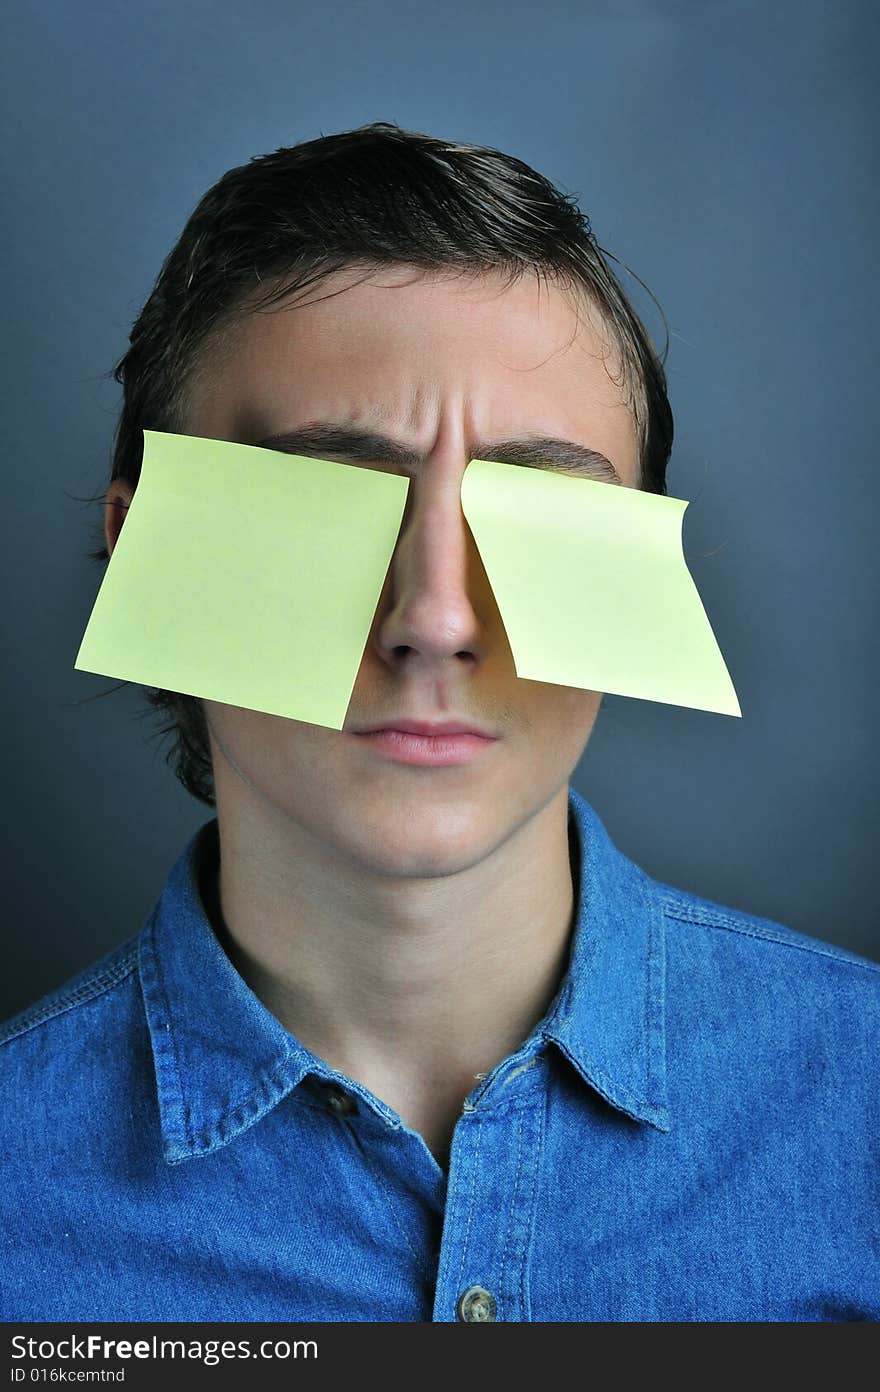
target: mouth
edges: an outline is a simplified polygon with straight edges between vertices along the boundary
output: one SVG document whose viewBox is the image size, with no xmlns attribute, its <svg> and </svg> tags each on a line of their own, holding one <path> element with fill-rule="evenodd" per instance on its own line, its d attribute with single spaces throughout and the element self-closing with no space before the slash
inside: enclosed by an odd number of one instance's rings
<svg viewBox="0 0 880 1392">
<path fill-rule="evenodd" d="M 455 728 L 446 729 L 434 727 L 435 733 L 423 733 L 417 730 L 392 727 L 353 732 L 352 737 L 368 745 L 376 752 L 399 763 L 428 766 L 446 766 L 470 763 L 484 755 L 494 745 L 498 743 L 498 739 L 459 725 Z M 400 722 L 412 726 L 416 722 Z"/>
</svg>

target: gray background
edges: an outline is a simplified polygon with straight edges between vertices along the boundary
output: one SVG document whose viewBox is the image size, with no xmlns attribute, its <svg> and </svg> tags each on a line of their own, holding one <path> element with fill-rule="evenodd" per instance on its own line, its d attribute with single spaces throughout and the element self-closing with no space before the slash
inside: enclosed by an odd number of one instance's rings
<svg viewBox="0 0 880 1392">
<path fill-rule="evenodd" d="M 4 972 L 0 1016 L 28 1003 L 140 928 L 187 836 L 212 814 L 176 784 L 137 686 L 91 700 L 114 683 L 72 669 L 102 571 L 85 559 L 101 504 L 78 502 L 106 486 L 118 389 L 107 375 L 126 345 L 128 330 L 195 201 L 229 167 L 281 146 L 382 118 L 441 136 L 497 146 L 528 161 L 580 200 L 602 245 L 644 279 L 662 303 L 672 332 L 667 370 L 677 429 L 668 492 L 692 501 L 685 518 L 685 552 L 740 696 L 743 720 L 609 696 L 575 779 L 623 850 L 656 877 L 880 959 L 871 845 L 878 811 L 873 692 L 878 687 L 875 402 L 878 13 L 876 3 L 663 3 L 525 3 L 514 0 L 305 3 L 66 3 L 7 4 L 3 23 L 5 388 L 5 683 Z M 662 348 L 663 323 L 638 283 L 622 272 L 624 285 Z"/>
</svg>

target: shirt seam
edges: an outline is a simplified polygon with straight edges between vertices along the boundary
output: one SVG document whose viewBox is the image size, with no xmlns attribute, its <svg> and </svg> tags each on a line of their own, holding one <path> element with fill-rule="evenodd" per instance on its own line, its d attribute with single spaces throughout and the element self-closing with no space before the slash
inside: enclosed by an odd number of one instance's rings
<svg viewBox="0 0 880 1392">
<path fill-rule="evenodd" d="M 105 968 L 101 972 L 42 1007 L 26 1014 L 16 1028 L 15 1024 L 16 1016 L 9 1022 L 9 1033 L 0 1028 L 0 1046 L 22 1037 L 38 1027 L 76 1007 L 101 996 L 128 978 L 136 970 L 138 937 L 134 937 L 125 948 L 125 955 L 112 966 Z"/>
<path fill-rule="evenodd" d="M 828 950 L 795 940 L 756 926 L 749 927 L 720 913 L 711 914 L 689 909 L 685 904 L 678 909 L 668 904 L 664 905 L 665 916 L 678 921 L 708 928 L 715 928 L 736 933 L 743 936 L 806 952 L 848 966 L 880 973 L 880 963 L 859 960 L 845 955 L 846 949 L 840 951 Z"/>
<path fill-rule="evenodd" d="M 182 1088 L 180 1061 L 177 1050 L 177 1035 L 174 1028 L 174 1019 L 168 1006 L 168 992 L 163 962 L 156 939 L 156 927 L 154 922 L 150 927 L 150 940 L 149 945 L 153 969 L 156 973 L 156 983 L 162 996 L 167 1040 L 171 1047 L 171 1067 L 174 1071 L 173 1081 L 177 1096 L 184 1139 L 190 1151 L 195 1145 L 195 1136 L 189 1104 Z M 159 1069 L 159 1057 L 153 1044 L 153 1056 Z"/>
</svg>

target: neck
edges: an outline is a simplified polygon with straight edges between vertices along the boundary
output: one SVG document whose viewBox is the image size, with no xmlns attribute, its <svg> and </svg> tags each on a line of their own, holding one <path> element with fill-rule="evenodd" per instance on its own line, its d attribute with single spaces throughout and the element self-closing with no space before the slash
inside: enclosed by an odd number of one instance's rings
<svg viewBox="0 0 880 1392">
<path fill-rule="evenodd" d="M 484 1074 L 520 1045 L 551 1003 L 567 967 L 575 904 L 568 824 L 568 786 L 484 858 L 456 873 L 428 879 L 380 876 L 326 846 L 287 817 L 260 815 L 254 806 L 224 805 L 218 786 L 219 867 L 209 867 L 202 888 L 207 911 L 230 960 L 257 996 L 293 1035 L 331 1067 L 364 1084 L 422 1134 L 437 1154 L 442 1149 L 477 1075 Z"/>
</svg>

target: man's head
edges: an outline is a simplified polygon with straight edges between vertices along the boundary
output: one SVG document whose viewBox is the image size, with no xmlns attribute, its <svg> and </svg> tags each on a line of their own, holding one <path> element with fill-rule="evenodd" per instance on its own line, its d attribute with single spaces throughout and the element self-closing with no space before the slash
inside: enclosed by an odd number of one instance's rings
<svg viewBox="0 0 880 1392">
<path fill-rule="evenodd" d="M 314 817 L 321 836 L 356 836 L 326 823 L 347 799 L 358 825 L 367 816 L 393 840 L 404 825 L 419 860 L 415 807 L 423 807 L 425 838 L 443 824 L 452 838 L 480 838 L 462 790 L 480 780 L 489 803 L 550 796 L 576 763 L 599 709 L 599 694 L 517 679 L 503 627 L 458 498 L 462 474 L 472 456 L 529 463 L 498 448 L 507 440 L 533 441 L 535 464 L 549 454 L 541 439 L 563 440 L 598 451 L 613 463 L 624 485 L 662 493 L 673 431 L 662 366 L 578 209 L 525 164 L 498 153 L 377 125 L 276 152 L 230 172 L 203 198 L 165 264 L 116 373 L 125 390 L 107 509 L 107 539 L 112 545 L 139 475 L 144 427 L 259 444 L 284 431 L 321 427 L 307 453 L 406 473 L 412 478 L 404 521 L 354 690 L 346 728 L 390 716 L 472 719 L 502 735 L 477 765 L 433 771 L 370 761 L 343 733 L 161 691 L 149 699 L 171 717 L 178 777 L 193 794 L 211 805 L 217 757 L 260 795 Z M 391 436 L 419 461 L 400 464 L 379 447 L 341 448 L 327 427 Z M 587 462 L 584 477 L 605 477 Z"/>
</svg>

